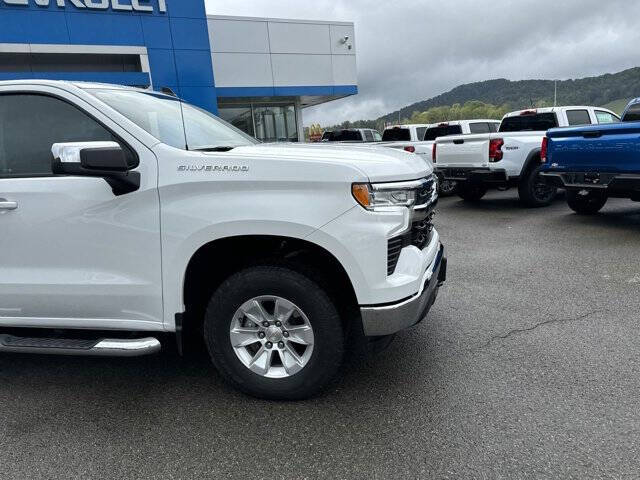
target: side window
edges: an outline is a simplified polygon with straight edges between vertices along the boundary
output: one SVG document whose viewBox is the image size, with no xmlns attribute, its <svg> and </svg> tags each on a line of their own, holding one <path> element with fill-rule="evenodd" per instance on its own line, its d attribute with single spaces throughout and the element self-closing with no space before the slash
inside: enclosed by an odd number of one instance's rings
<svg viewBox="0 0 640 480">
<path fill-rule="evenodd" d="M 373 134 L 372 134 L 371 130 L 364 130 L 364 140 L 367 142 L 373 142 L 374 140 Z"/>
<path fill-rule="evenodd" d="M 382 137 L 378 131 L 373 131 L 374 141 L 378 142 L 381 141 L 382 141 Z"/>
<path fill-rule="evenodd" d="M 569 126 L 580 125 L 587 125 L 591 124 L 591 119 L 588 110 L 567 110 L 566 113 Z"/>
<path fill-rule="evenodd" d="M 497 132 L 499 128 L 500 124 L 501 123 L 488 123 L 489 131 L 492 133 Z"/>
<path fill-rule="evenodd" d="M 0 95 L 0 177 L 52 175 L 51 165 L 52 161 L 51 147 L 54 143 L 67 142 L 102 141 L 118 141 L 111 133 L 97 122 L 77 108 L 59 99 L 43 95 L 29 94 Z"/>
<path fill-rule="evenodd" d="M 624 115 L 623 120 L 625 122 L 635 122 L 640 121 L 640 103 L 639 103 L 629 106 Z"/>
<path fill-rule="evenodd" d="M 478 122 L 474 123 L 470 123 L 469 126 L 471 135 L 472 134 L 488 133 L 490 132 L 489 125 L 488 123 L 482 122 Z"/>
<path fill-rule="evenodd" d="M 601 124 L 616 123 L 620 121 L 616 116 L 610 113 L 605 111 L 595 110 L 595 114 L 597 119 L 598 124 Z"/>
</svg>

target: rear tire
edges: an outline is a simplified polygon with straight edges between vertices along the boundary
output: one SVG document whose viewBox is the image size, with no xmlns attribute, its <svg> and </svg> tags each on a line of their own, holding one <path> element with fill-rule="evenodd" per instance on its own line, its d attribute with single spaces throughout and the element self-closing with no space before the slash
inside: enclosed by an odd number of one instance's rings
<svg viewBox="0 0 640 480">
<path fill-rule="evenodd" d="M 204 336 L 212 361 L 223 377 L 239 390 L 256 397 L 274 400 L 300 400 L 316 395 L 328 385 L 337 373 L 343 361 L 345 339 L 341 320 L 336 307 L 325 291 L 308 277 L 288 268 L 277 266 L 255 266 L 239 272 L 228 278 L 212 296 L 205 315 Z M 303 333 L 300 328 L 307 328 Z"/>
<path fill-rule="evenodd" d="M 534 166 L 528 169 L 518 187 L 519 193 L 519 197 L 522 203 L 528 207 L 535 208 L 544 207 L 551 204 L 557 194 L 557 188 L 546 184 L 543 179 L 539 174 L 542 166 Z"/>
<path fill-rule="evenodd" d="M 486 194 L 488 190 L 486 186 L 474 184 L 458 184 L 456 194 L 465 201 L 470 202 L 475 202 L 480 200 Z"/>
<path fill-rule="evenodd" d="M 592 215 L 598 213 L 603 208 L 607 201 L 606 195 L 593 191 L 588 191 L 587 195 L 583 194 L 584 190 L 569 190 L 566 192 L 568 205 L 575 213 L 582 215 Z"/>
</svg>

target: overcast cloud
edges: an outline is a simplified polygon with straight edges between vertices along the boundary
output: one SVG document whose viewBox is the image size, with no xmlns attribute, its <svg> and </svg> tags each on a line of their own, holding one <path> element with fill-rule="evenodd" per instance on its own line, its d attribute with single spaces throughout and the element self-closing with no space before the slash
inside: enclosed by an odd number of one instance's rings
<svg viewBox="0 0 640 480">
<path fill-rule="evenodd" d="M 614 72 L 640 65 L 640 31 L 637 20 L 640 16 L 640 2 L 633 0 L 455 0 L 399 0 L 385 1 L 363 0 L 207 0 L 208 13 L 213 14 L 347 21 L 355 21 L 357 49 L 359 95 L 304 110 L 304 123 L 334 124 L 341 121 L 374 118 L 414 102 L 435 96 L 463 83 L 499 78 L 514 80 L 535 78 L 554 79 L 576 78 Z"/>
</svg>

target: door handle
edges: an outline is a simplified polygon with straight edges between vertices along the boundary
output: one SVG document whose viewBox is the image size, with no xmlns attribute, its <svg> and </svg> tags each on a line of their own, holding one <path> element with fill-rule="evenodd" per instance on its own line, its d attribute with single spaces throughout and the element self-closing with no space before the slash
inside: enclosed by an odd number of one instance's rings
<svg viewBox="0 0 640 480">
<path fill-rule="evenodd" d="M 582 136 L 585 138 L 598 138 L 602 136 L 602 132 L 598 131 L 592 131 L 588 132 L 584 132 Z"/>
<path fill-rule="evenodd" d="M 5 199 L 1 198 L 0 199 L 0 210 L 14 210 L 18 208 L 18 203 L 14 201 L 9 201 Z"/>
</svg>

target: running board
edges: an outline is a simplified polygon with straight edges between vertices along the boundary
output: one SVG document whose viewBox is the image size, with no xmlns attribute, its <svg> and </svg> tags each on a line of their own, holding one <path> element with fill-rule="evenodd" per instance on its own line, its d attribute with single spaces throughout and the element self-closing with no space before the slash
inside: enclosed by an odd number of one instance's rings
<svg viewBox="0 0 640 480">
<path fill-rule="evenodd" d="M 0 337 L 0 353 L 17 353 L 88 356 L 123 357 L 133 357 L 147 355 L 159 352 L 161 348 L 159 340 L 153 337 L 134 339 L 90 339 L 38 338 L 20 337 L 3 334 Z"/>
</svg>

